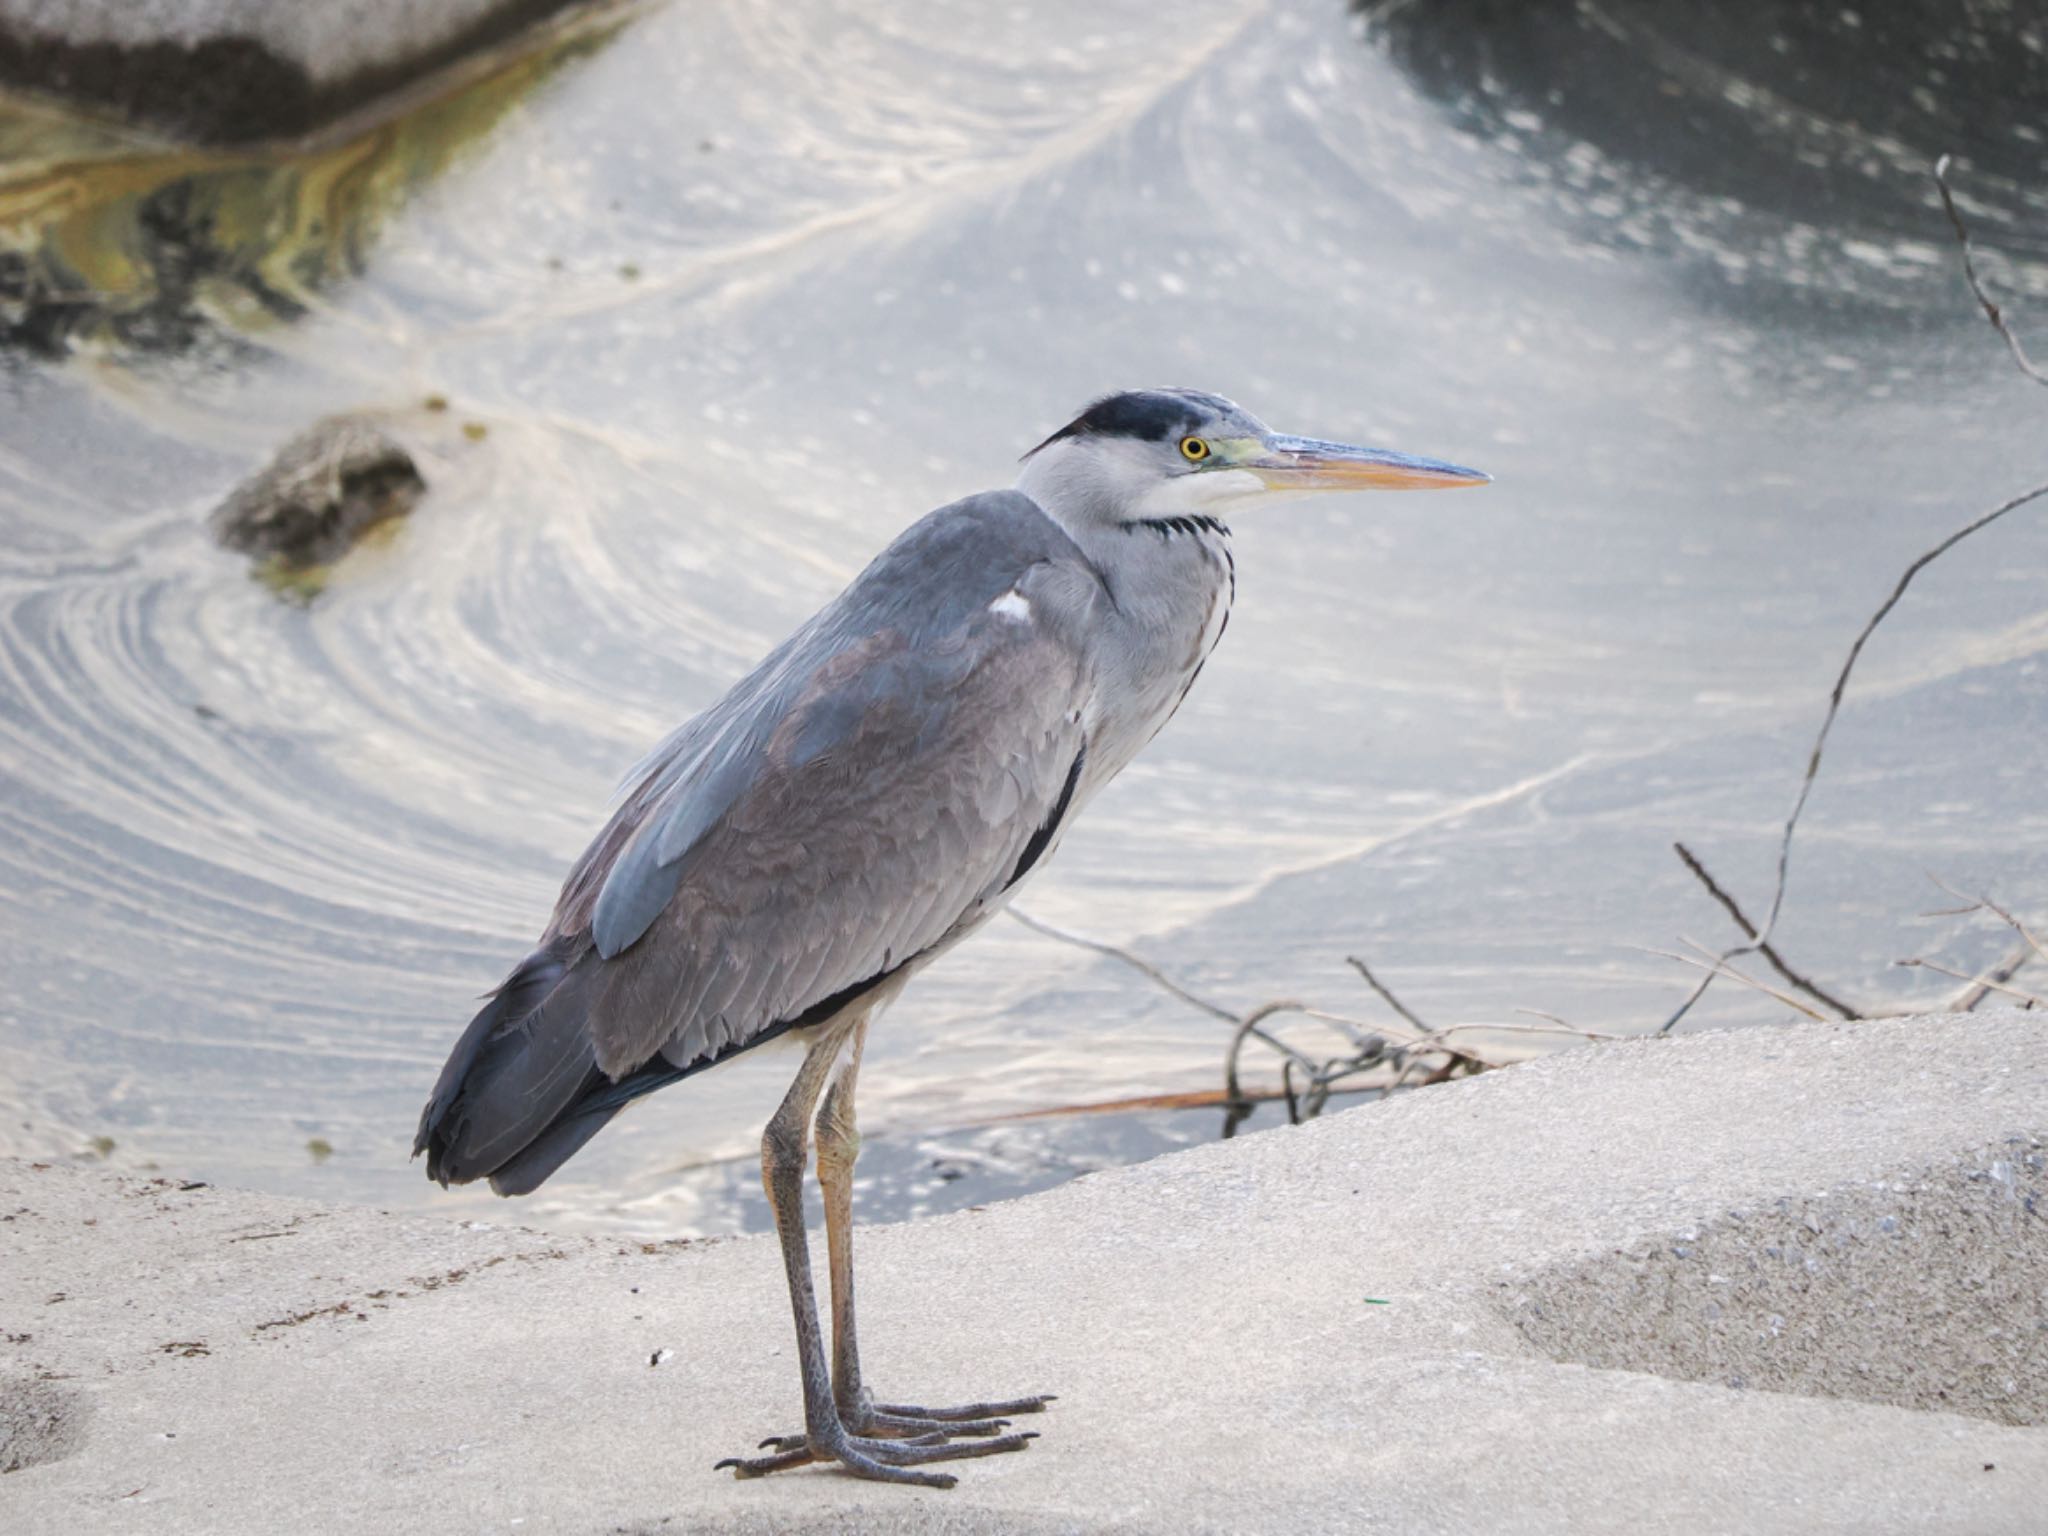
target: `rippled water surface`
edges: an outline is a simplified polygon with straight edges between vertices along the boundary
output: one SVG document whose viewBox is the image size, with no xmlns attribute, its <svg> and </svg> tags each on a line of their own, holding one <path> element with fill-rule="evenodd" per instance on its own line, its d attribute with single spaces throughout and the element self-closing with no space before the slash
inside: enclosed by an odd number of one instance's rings
<svg viewBox="0 0 2048 1536">
<path fill-rule="evenodd" d="M 1926 164 L 1949 149 L 1994 282 L 2048 354 L 2048 186 L 2041 32 L 2008 6 L 1760 14 L 1737 35 L 1681 5 L 1036 4 L 997 8 L 800 3 L 668 5 L 383 130 L 278 162 L 122 150 L 47 118 L 5 118 L 0 289 L 0 1151 L 67 1156 L 109 1137 L 112 1161 L 309 1193 L 503 1213 L 483 1195 L 437 1193 L 404 1158 L 420 1100 L 473 1002 L 524 950 L 621 774 L 932 504 L 1011 479 L 1017 454 L 1106 388 L 1184 382 L 1233 395 L 1277 426 L 1474 462 L 1498 477 L 1483 495 L 1325 499 L 1239 518 L 1240 603 L 1226 644 L 1172 727 L 1091 809 L 1023 905 L 1141 952 L 1234 1007 L 1284 995 L 1369 1013 L 1346 954 L 1361 954 L 1433 1020 L 1506 1020 L 1531 1007 L 1616 1032 L 1654 1028 L 1690 977 L 1644 949 L 1730 936 L 1668 847 L 1682 836 L 1761 908 L 1776 834 L 1847 641 L 1914 553 L 2048 470 L 2048 394 L 2022 380 L 1962 289 Z M 1781 942 L 1834 985 L 1872 1003 L 1943 996 L 1952 983 L 1890 962 L 1921 953 L 1968 971 L 2003 949 L 1994 927 L 1943 917 L 1928 872 L 2038 912 L 2048 855 L 2045 517 L 2022 512 L 1929 570 L 1865 658 L 1799 843 Z M 1119 966 L 1001 921 L 928 972 L 875 1030 L 862 1089 L 889 1210 L 931 1206 L 947 1166 L 1008 1169 L 991 1189 L 1209 1133 L 1174 1115 L 1079 1131 L 952 1133 L 1007 1112 L 1215 1085 L 1224 1032 Z M 206 511 L 313 418 L 372 411 L 415 452 L 432 490 L 408 523 L 348 556 L 309 606 L 285 601 L 206 536 Z M 720 1231 L 749 1223 L 750 1180 L 714 1163 L 750 1149 L 794 1061 L 780 1055 L 657 1096 L 606 1132 L 527 1211 L 558 1223 Z M 1756 993 L 1724 988 L 1697 1023 L 1778 1017 Z"/>
</svg>

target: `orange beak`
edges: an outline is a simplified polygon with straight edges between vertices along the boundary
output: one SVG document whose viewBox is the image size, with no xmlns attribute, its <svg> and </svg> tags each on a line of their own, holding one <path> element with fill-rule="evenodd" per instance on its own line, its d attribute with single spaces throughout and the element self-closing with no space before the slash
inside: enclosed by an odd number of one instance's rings
<svg viewBox="0 0 2048 1536">
<path fill-rule="evenodd" d="M 1492 477 L 1482 472 L 1438 460 L 1281 434 L 1271 434 L 1264 438 L 1265 454 L 1237 465 L 1254 473 L 1272 490 L 1368 490 L 1453 488 L 1489 483 Z"/>
</svg>

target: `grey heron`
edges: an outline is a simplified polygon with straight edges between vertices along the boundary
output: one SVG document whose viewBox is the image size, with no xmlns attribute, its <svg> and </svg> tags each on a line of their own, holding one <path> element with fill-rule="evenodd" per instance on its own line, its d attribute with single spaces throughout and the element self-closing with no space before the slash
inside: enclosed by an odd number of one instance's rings
<svg viewBox="0 0 2048 1536">
<path fill-rule="evenodd" d="M 1226 511 L 1303 491 L 1466 486 L 1489 477 L 1448 463 L 1275 433 L 1227 399 L 1186 389 L 1157 389 L 1103 397 L 1027 453 L 1015 488 L 975 494 L 924 516 L 715 704 L 673 732 L 631 776 L 616 811 L 569 873 L 547 930 L 462 1033 L 423 1111 L 414 1151 L 442 1185 L 485 1179 L 503 1196 L 531 1193 L 628 1103 L 786 1034 L 807 1043 L 802 1066 L 763 1135 L 762 1164 L 795 1318 L 805 1417 L 801 1432 L 763 1442 L 764 1455 L 720 1462 L 747 1477 L 819 1460 L 868 1478 L 946 1487 L 956 1480 L 923 1464 L 1023 1448 L 1008 1420 L 1045 1407 L 1044 1395 L 946 1408 L 876 1402 L 861 1375 L 855 1332 L 851 1229 L 855 1083 L 869 1021 L 918 970 L 989 919 L 1052 852 L 1075 816 L 1174 714 L 1225 628 L 1236 584 Z M 817 1312 L 801 1197 L 813 1126 L 827 1235 L 834 1340 L 828 1361 Z"/>
</svg>

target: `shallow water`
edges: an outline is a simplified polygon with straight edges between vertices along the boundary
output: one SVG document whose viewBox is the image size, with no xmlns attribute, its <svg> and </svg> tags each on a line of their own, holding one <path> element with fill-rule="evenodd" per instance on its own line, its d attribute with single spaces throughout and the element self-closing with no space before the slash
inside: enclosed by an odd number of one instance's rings
<svg viewBox="0 0 2048 1536">
<path fill-rule="evenodd" d="M 963 29 L 941 6 L 676 5 L 397 127 L 280 164 L 132 154 L 45 120 L 8 119 L 0 252 L 32 252 L 0 311 L 0 1150 L 64 1156 L 111 1137 L 111 1161 L 319 1195 L 507 1214 L 485 1196 L 434 1192 L 404 1158 L 420 1100 L 474 1000 L 526 947 L 621 773 L 932 504 L 1011 478 L 1016 455 L 1103 389 L 1173 381 L 1230 393 L 1279 427 L 1445 456 L 1495 473 L 1484 494 L 1320 500 L 1239 519 L 1240 602 L 1227 643 L 1174 724 L 1079 823 L 1022 904 L 1050 920 L 1125 943 L 1234 1006 L 1285 995 L 1370 1014 L 1345 955 L 1359 953 L 1432 1020 L 1508 1020 L 1526 1006 L 1615 1032 L 1654 1028 L 1691 978 L 1643 949 L 1731 936 L 1668 849 L 1682 836 L 1756 909 L 1827 687 L 1855 630 L 1913 554 L 2048 470 L 2048 395 L 2021 379 L 1963 290 L 1925 164 L 1950 148 L 1991 276 L 2048 353 L 2048 206 L 2040 58 L 2005 8 L 1977 5 L 1938 40 L 1784 21 L 1728 37 L 1681 5 L 1251 5 L 1018 5 Z M 1945 996 L 1952 983 L 1890 962 L 1927 953 L 1967 971 L 2004 950 L 1996 924 L 1918 915 L 1954 903 L 1927 874 L 2027 907 L 2048 871 L 2039 757 L 2048 702 L 2048 514 L 2023 511 L 1929 570 L 1868 651 L 1801 836 L 1780 940 L 1829 983 L 1873 1003 Z M 1001 921 L 929 971 L 875 1030 L 862 1095 L 870 1133 L 892 1142 L 868 1215 L 929 1207 L 932 1135 L 1007 1112 L 1217 1084 L 1224 1032 L 1122 968 Z M 313 417 L 374 410 L 416 451 L 432 493 L 400 533 L 351 555 L 310 607 L 283 602 L 205 536 L 205 511 Z M 794 1062 L 781 1054 L 659 1096 L 616 1124 L 524 1210 L 532 1220 L 653 1231 L 730 1230 L 759 1216 L 732 1175 Z M 1032 1132 L 1031 1154 L 1070 1169 L 1155 1149 L 1155 1121 Z M 1694 1024 L 1781 1017 L 1756 993 L 1721 987 Z M 23 269 L 83 286 L 68 308 L 24 301 Z M 166 259 L 199 226 L 211 265 Z"/>
</svg>

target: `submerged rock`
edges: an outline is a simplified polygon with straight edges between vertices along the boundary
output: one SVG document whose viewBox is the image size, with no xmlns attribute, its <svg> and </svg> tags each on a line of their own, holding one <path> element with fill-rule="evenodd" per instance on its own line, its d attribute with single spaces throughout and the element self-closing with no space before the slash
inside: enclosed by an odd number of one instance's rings
<svg viewBox="0 0 2048 1536">
<path fill-rule="evenodd" d="M 209 517 L 209 527 L 222 545 L 257 558 L 260 573 L 281 588 L 308 598 L 320 589 L 316 573 L 345 554 L 374 527 L 411 513 L 427 485 L 408 451 L 380 426 L 361 416 L 341 415 L 321 420 L 286 443 L 270 464 L 235 489 Z"/>
<path fill-rule="evenodd" d="M 250 4 L 245 0 L 0 0 L 0 83 L 83 104 L 200 143 L 239 143 L 304 135 L 433 73 L 517 41 L 535 25 L 618 8 L 616 0 L 337 0 L 321 5 Z"/>
<path fill-rule="evenodd" d="M 616 4 L 578 6 L 303 137 L 286 137 L 255 152 L 209 148 L 204 128 L 135 111 L 125 115 L 194 135 L 190 141 L 139 135 L 98 109 L 79 80 L 35 68 L 19 45 L 36 0 L 0 0 L 0 364 L 10 352 L 61 359 L 82 346 L 105 345 L 119 351 L 175 352 L 252 341 L 299 318 L 326 283 L 358 274 L 390 214 L 473 146 L 554 72 L 606 45 L 628 15 Z M 250 24 L 318 33 L 349 7 L 244 7 Z M 78 10 L 141 29 L 152 7 L 116 11 L 82 0 Z M 200 113 L 221 82 L 190 82 L 169 99 Z M 173 51 L 169 74 L 138 77 L 161 85 L 189 74 L 203 54 Z M 303 91 L 279 85 L 277 98 L 311 111 Z M 58 104 L 16 96 L 15 86 Z"/>
</svg>

